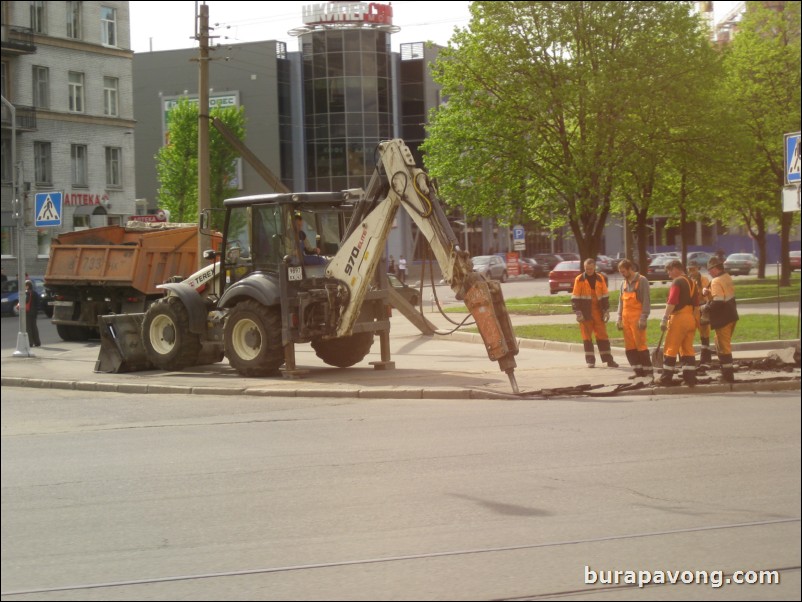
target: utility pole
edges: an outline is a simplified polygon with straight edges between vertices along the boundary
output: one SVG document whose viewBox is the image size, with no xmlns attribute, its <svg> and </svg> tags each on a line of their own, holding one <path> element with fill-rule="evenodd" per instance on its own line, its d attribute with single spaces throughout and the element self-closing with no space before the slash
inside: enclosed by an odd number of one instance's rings
<svg viewBox="0 0 802 602">
<path fill-rule="evenodd" d="M 2 103 L 9 110 L 11 127 L 11 165 L 12 169 L 11 178 L 12 214 L 16 221 L 17 285 L 19 304 L 19 328 L 16 347 L 12 357 L 34 357 L 30 350 L 26 319 L 26 299 L 24 295 L 26 278 L 25 271 L 24 231 L 25 225 L 24 217 L 25 207 L 23 203 L 18 197 L 18 167 L 16 161 L 16 107 L 3 96 L 0 96 Z"/>
<path fill-rule="evenodd" d="M 209 59 L 209 7 L 205 4 L 200 4 L 197 19 L 197 28 L 196 35 L 199 42 L 199 109 L 198 170 L 198 218 L 200 226 L 200 217 L 203 211 L 211 208 L 210 190 L 209 130 Z M 202 268 L 205 263 L 202 256 L 204 250 L 210 248 L 210 236 L 199 231 L 198 242 L 198 267 Z"/>
</svg>

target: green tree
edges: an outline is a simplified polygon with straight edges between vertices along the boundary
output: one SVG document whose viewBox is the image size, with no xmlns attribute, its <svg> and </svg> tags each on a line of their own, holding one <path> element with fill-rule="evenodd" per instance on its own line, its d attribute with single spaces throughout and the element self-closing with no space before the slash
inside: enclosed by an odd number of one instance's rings
<svg viewBox="0 0 802 602">
<path fill-rule="evenodd" d="M 622 173 L 641 173 L 633 158 L 646 147 L 658 151 L 668 135 L 665 116 L 677 114 L 665 106 L 685 99 L 676 79 L 692 69 L 704 52 L 697 19 L 691 15 L 689 2 L 474 2 L 471 6 L 472 18 L 468 28 L 457 32 L 435 66 L 435 75 L 449 101 L 434 114 L 424 148 L 428 170 L 437 178 L 445 200 L 463 206 L 469 215 L 493 215 L 505 220 L 522 215 L 554 229 L 567 223 L 576 238 L 582 257 L 595 257 L 613 200 L 625 189 Z"/>
<path fill-rule="evenodd" d="M 198 105 L 184 98 L 169 112 L 168 133 L 168 144 L 161 148 L 156 156 L 158 177 L 160 181 L 159 206 L 170 211 L 172 220 L 178 222 L 197 222 L 198 215 Z M 236 195 L 237 185 L 235 180 L 238 154 L 215 129 L 210 128 L 210 156 L 209 160 L 210 170 L 211 208 L 222 208 L 224 200 Z M 244 135 L 245 125 L 244 107 L 214 108 L 210 111 L 211 119 L 218 118 L 241 139 Z"/>
<path fill-rule="evenodd" d="M 760 277 L 765 274 L 765 240 L 768 222 L 780 223 L 781 229 L 782 285 L 790 283 L 789 246 L 788 242 L 794 213 L 783 213 L 779 198 L 784 181 L 783 134 L 800 130 L 800 2 L 773 3 L 773 8 L 766 8 L 762 2 L 747 2 L 747 10 L 731 43 L 725 51 L 724 60 L 726 75 L 724 96 L 727 100 L 733 139 L 739 141 L 738 160 L 725 192 L 760 247 Z"/>
</svg>

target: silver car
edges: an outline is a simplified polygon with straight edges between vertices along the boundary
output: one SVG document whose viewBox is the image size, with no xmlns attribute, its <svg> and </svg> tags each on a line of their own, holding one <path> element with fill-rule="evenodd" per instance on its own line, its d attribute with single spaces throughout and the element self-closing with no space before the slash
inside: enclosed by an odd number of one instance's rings
<svg viewBox="0 0 802 602">
<path fill-rule="evenodd" d="M 501 282 L 506 282 L 508 275 L 506 262 L 500 257 L 496 255 L 477 256 L 472 258 L 474 272 L 480 273 L 489 279 L 499 280 Z"/>
</svg>

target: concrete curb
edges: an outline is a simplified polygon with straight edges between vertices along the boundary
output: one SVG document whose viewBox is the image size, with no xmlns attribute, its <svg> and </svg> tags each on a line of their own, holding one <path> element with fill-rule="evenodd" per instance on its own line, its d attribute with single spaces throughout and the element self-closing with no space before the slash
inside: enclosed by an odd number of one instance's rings
<svg viewBox="0 0 802 602">
<path fill-rule="evenodd" d="M 224 396 L 243 395 L 265 397 L 292 397 L 382 399 L 503 400 L 515 400 L 538 399 L 543 396 L 532 397 L 479 389 L 444 388 L 440 389 L 406 388 L 339 389 L 334 390 L 325 388 L 293 389 L 197 387 L 175 385 L 116 383 L 85 381 L 46 380 L 16 377 L 1 377 L 0 382 L 1 387 L 23 387 L 150 395 L 174 394 Z M 720 383 L 692 386 L 682 385 L 667 387 L 651 386 L 639 389 L 621 391 L 614 396 L 644 396 L 694 394 L 710 394 L 736 392 L 764 392 L 794 390 L 800 390 L 800 377 L 791 380 L 763 382 L 745 381 L 730 384 Z M 591 391 L 581 397 L 595 397 Z M 600 393 L 599 397 L 611 397 Z M 548 397 L 563 397 L 562 394 Z"/>
</svg>

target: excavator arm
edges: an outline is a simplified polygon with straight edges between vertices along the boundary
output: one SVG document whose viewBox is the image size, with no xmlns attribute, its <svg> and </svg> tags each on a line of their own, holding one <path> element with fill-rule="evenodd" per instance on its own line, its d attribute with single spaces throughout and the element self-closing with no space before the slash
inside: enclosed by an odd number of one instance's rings
<svg viewBox="0 0 802 602">
<path fill-rule="evenodd" d="M 499 283 L 474 272 L 469 254 L 462 250 L 424 171 L 418 168 L 409 149 L 401 139 L 395 139 L 379 143 L 379 164 L 361 202 L 355 209 L 355 215 L 340 251 L 329 263 L 325 275 L 343 282 L 348 292 L 348 303 L 337 324 L 337 336 L 347 336 L 351 334 L 377 266 L 382 256 L 389 233 L 399 207 L 407 212 L 429 244 L 445 279 L 459 300 L 463 300 L 475 320 L 490 359 L 496 361 L 509 378 L 514 392 L 519 392 L 514 374 L 518 349 Z"/>
</svg>

